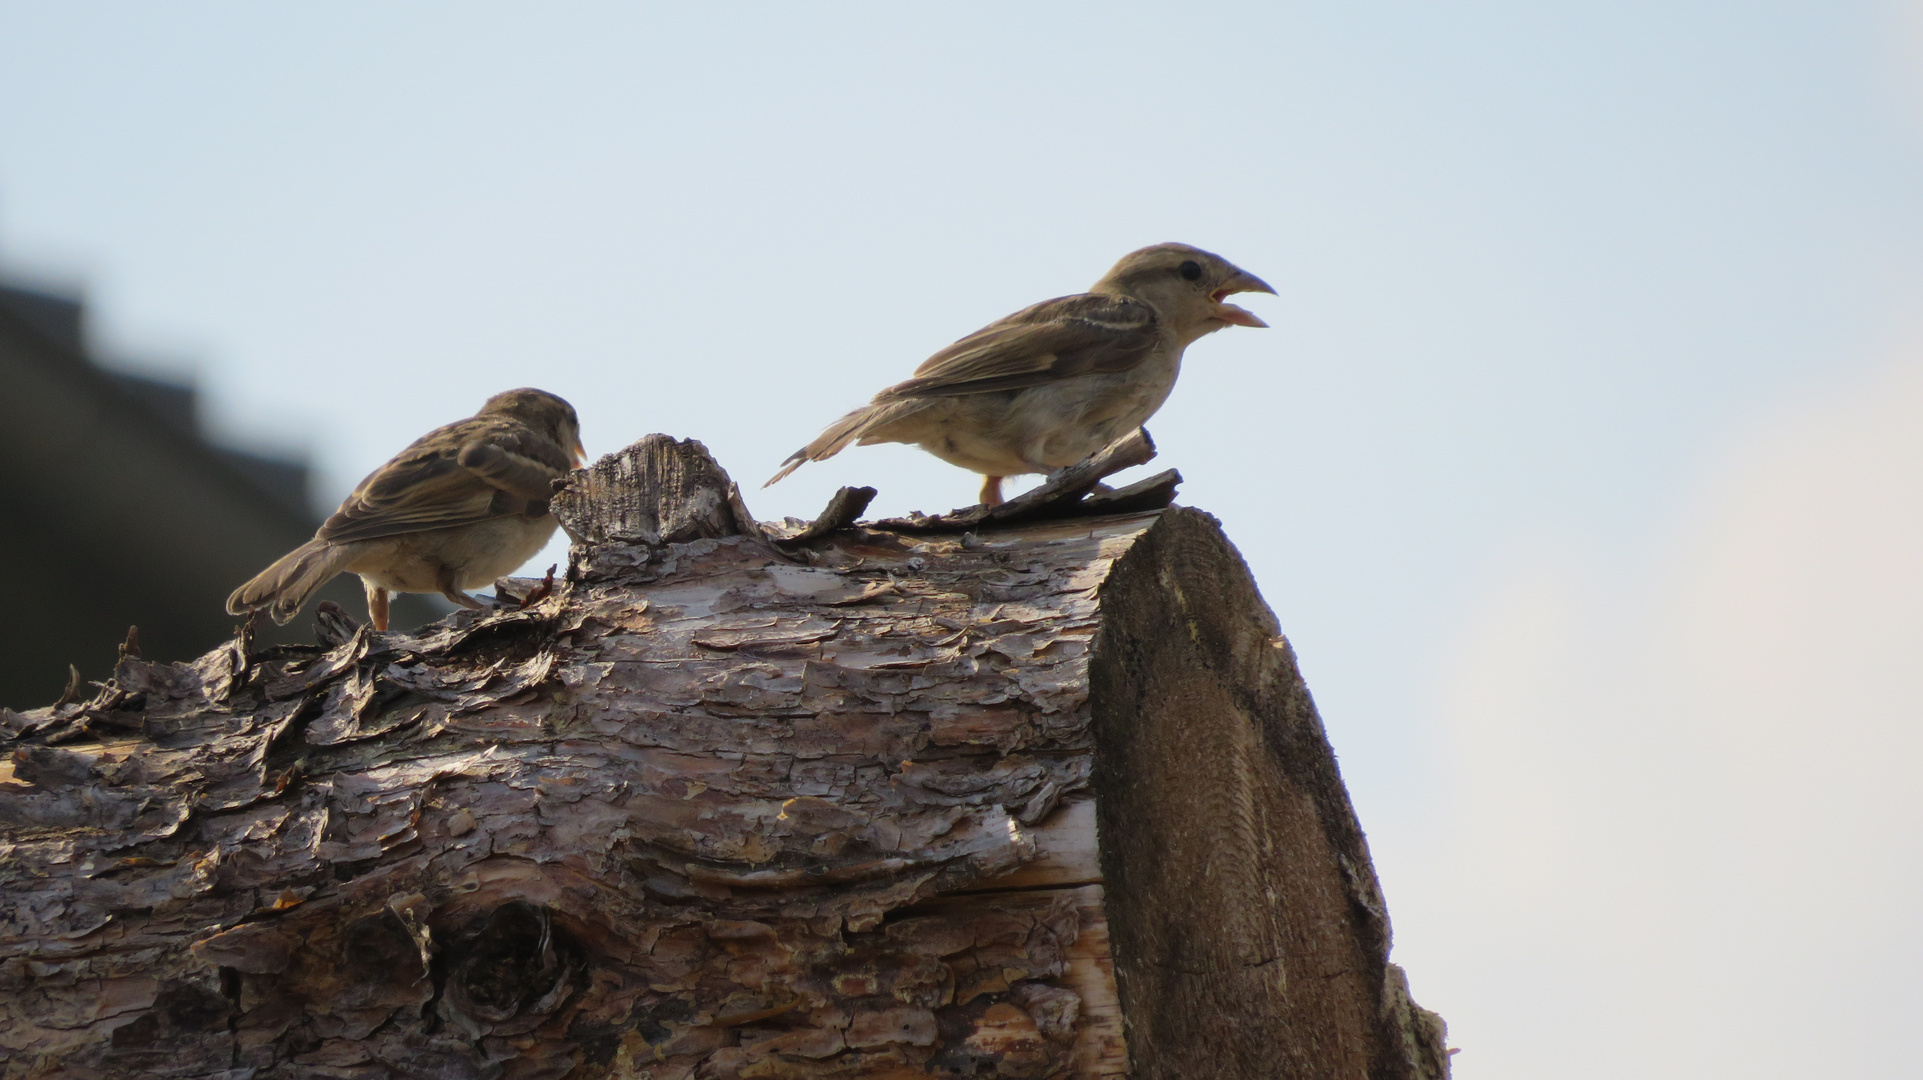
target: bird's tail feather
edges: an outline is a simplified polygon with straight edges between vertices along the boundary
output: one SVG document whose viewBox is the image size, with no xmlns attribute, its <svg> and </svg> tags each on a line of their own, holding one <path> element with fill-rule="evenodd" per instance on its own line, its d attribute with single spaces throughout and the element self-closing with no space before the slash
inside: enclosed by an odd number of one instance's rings
<svg viewBox="0 0 1923 1080">
<path fill-rule="evenodd" d="M 316 538 L 282 557 L 231 594 L 226 603 L 227 613 L 237 615 L 267 609 L 276 624 L 284 624 L 292 619 L 314 592 L 344 569 L 353 556 L 352 549 Z"/>
<path fill-rule="evenodd" d="M 871 441 L 867 436 L 879 429 L 927 406 L 927 402 L 909 400 L 870 404 L 852 411 L 830 425 L 814 440 L 790 456 L 776 474 L 763 484 L 764 488 L 781 480 L 805 463 L 830 458 L 858 439 L 865 443 Z"/>
</svg>

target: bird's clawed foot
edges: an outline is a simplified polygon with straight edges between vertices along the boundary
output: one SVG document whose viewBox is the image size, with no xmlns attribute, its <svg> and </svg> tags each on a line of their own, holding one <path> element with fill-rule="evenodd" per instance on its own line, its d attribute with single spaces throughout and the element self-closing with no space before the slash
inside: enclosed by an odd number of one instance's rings
<svg viewBox="0 0 1923 1080">
<path fill-rule="evenodd" d="M 451 602 L 470 610 L 487 610 L 487 605 L 476 600 L 460 588 L 453 569 L 444 567 L 438 575 L 437 584 L 442 595 Z"/>
<path fill-rule="evenodd" d="M 449 586 L 442 589 L 441 594 L 450 601 L 462 607 L 472 610 L 488 610 L 487 606 L 461 590 Z"/>
</svg>

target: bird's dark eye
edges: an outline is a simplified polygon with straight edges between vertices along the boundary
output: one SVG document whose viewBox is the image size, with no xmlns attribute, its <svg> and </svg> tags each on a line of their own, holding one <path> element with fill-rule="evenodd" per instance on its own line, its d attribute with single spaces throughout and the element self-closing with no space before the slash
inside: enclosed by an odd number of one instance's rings
<svg viewBox="0 0 1923 1080">
<path fill-rule="evenodd" d="M 1193 260 L 1188 260 L 1180 264 L 1178 271 L 1185 280 L 1196 281 L 1202 277 L 1203 271 L 1199 263 Z"/>
</svg>

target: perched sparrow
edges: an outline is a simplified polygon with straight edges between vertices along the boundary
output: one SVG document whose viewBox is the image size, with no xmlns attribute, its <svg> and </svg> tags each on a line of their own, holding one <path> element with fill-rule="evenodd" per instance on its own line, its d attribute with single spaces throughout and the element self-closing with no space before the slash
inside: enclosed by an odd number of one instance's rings
<svg viewBox="0 0 1923 1080">
<path fill-rule="evenodd" d="M 1088 293 L 1047 300 L 987 326 L 928 358 L 909 380 L 882 390 L 869 404 L 844 416 L 789 459 L 768 484 L 781 480 L 804 462 L 828 459 L 851 443 L 912 443 L 948 462 L 983 474 L 982 503 L 999 504 L 1003 476 L 1048 472 L 1076 463 L 1146 421 L 1164 403 L 1176 379 L 1184 349 L 1198 338 L 1229 325 L 1266 327 L 1254 314 L 1222 300 L 1231 293 L 1275 290 L 1214 254 L 1183 244 L 1167 243 L 1144 248 L 1122 258 Z"/>
<path fill-rule="evenodd" d="M 283 557 L 228 597 L 226 611 L 235 615 L 267 609 L 278 624 L 289 621 L 317 589 L 342 571 L 362 577 L 373 627 L 387 629 L 390 592 L 438 593 L 468 609 L 482 606 L 463 591 L 485 584 L 516 568 L 544 545 L 557 526 L 547 507 L 553 482 L 583 457 L 576 412 L 565 400 L 544 391 L 524 387 L 493 396 L 475 416 L 431 431 L 362 481 L 310 541 Z"/>
</svg>

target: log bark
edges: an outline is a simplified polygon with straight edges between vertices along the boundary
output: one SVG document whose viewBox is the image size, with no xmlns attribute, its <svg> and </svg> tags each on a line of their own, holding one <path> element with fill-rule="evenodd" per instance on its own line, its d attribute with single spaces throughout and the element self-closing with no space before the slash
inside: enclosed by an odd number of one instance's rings
<svg viewBox="0 0 1923 1080">
<path fill-rule="evenodd" d="M 576 542 L 565 582 L 503 582 L 498 610 L 457 613 L 417 633 L 377 633 L 329 610 L 317 646 L 260 648 L 241 638 L 187 665 L 127 659 L 87 700 L 2 717 L 13 773 L 0 784 L 0 1055 L 7 1077 L 375 1078 L 1346 1077 L 1398 1080 L 1447 1076 L 1440 1021 L 1408 1001 L 1365 843 L 1286 641 L 1212 517 L 1165 506 L 1173 480 L 1123 490 L 1138 512 L 1115 515 L 1093 478 L 1008 522 L 964 514 L 899 528 L 845 526 L 860 492 L 839 496 L 818 525 L 761 525 L 700 444 L 653 436 L 573 477 L 554 507 Z"/>
</svg>

